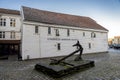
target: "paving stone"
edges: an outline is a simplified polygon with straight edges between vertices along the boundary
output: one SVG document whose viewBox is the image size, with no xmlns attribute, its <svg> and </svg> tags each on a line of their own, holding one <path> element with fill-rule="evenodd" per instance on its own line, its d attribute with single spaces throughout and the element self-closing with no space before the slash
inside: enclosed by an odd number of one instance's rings
<svg viewBox="0 0 120 80">
<path fill-rule="evenodd" d="M 44 59 L 30 60 L 24 61 L 8 60 L 0 60 L 0 80 L 120 80 L 120 50 L 110 50 L 109 53 L 90 54 L 86 54 L 82 56 L 85 60 L 94 60 L 95 62 L 95 67 L 91 68 L 81 72 L 78 72 L 74 74 L 66 76 L 59 78 L 53 78 L 43 74 L 44 73 L 38 72 L 34 69 L 34 65 L 38 63 L 43 60 L 47 62 L 50 59 Z M 69 58 L 71 59 L 75 57 L 76 56 Z"/>
</svg>

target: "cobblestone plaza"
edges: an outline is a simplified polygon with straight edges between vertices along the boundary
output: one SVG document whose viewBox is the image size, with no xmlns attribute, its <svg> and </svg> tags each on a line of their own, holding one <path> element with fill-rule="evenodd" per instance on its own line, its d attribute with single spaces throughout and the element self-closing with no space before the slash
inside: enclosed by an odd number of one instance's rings
<svg viewBox="0 0 120 80">
<path fill-rule="evenodd" d="M 35 64 L 41 62 L 39 61 L 46 60 L 46 61 L 49 59 L 45 59 L 29 60 L 25 61 L 9 60 L 0 60 L 0 80 L 120 80 L 120 51 L 118 50 L 109 50 L 109 52 L 107 53 L 91 54 L 87 54 L 83 55 L 83 57 L 84 59 L 93 60 L 95 61 L 95 67 L 91 68 L 81 72 L 76 72 L 78 73 L 73 74 L 60 78 L 57 79 L 49 77 L 49 76 L 42 74 L 44 73 L 36 72 L 38 71 L 34 70 L 34 66 Z"/>
</svg>

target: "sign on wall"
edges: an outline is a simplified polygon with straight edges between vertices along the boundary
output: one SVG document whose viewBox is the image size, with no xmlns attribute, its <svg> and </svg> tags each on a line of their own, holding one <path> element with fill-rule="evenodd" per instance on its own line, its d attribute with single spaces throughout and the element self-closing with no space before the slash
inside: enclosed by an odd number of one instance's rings
<svg viewBox="0 0 120 80">
<path fill-rule="evenodd" d="M 64 41 L 77 41 L 78 39 L 65 38 L 47 38 L 47 40 L 51 40 Z"/>
</svg>

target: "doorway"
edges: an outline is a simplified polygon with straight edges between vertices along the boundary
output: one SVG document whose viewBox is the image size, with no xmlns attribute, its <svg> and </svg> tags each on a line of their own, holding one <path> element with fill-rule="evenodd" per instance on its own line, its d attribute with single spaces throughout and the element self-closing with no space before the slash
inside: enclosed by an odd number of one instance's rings
<svg viewBox="0 0 120 80">
<path fill-rule="evenodd" d="M 15 60 L 19 60 L 21 58 L 20 49 L 20 43 L 16 43 L 14 42 L 10 43 L 9 41 L 9 44 L 6 40 L 6 43 L 0 43 L 0 59 L 8 59 L 8 60 L 10 59 Z"/>
</svg>

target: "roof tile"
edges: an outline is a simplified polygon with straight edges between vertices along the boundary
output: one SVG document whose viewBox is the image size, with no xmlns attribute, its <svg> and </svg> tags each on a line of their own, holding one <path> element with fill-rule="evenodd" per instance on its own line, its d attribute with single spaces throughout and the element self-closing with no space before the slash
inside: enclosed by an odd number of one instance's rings
<svg viewBox="0 0 120 80">
<path fill-rule="evenodd" d="M 96 23 L 96 21 L 88 17 L 80 16 L 78 16 L 67 14 L 58 13 L 47 11 L 37 9 L 26 7 L 23 6 L 22 9 L 23 7 L 24 20 L 26 21 L 30 21 L 43 23 L 54 24 L 68 26 L 78 27 L 82 28 L 97 29 L 108 31 L 107 29 Z"/>
</svg>

